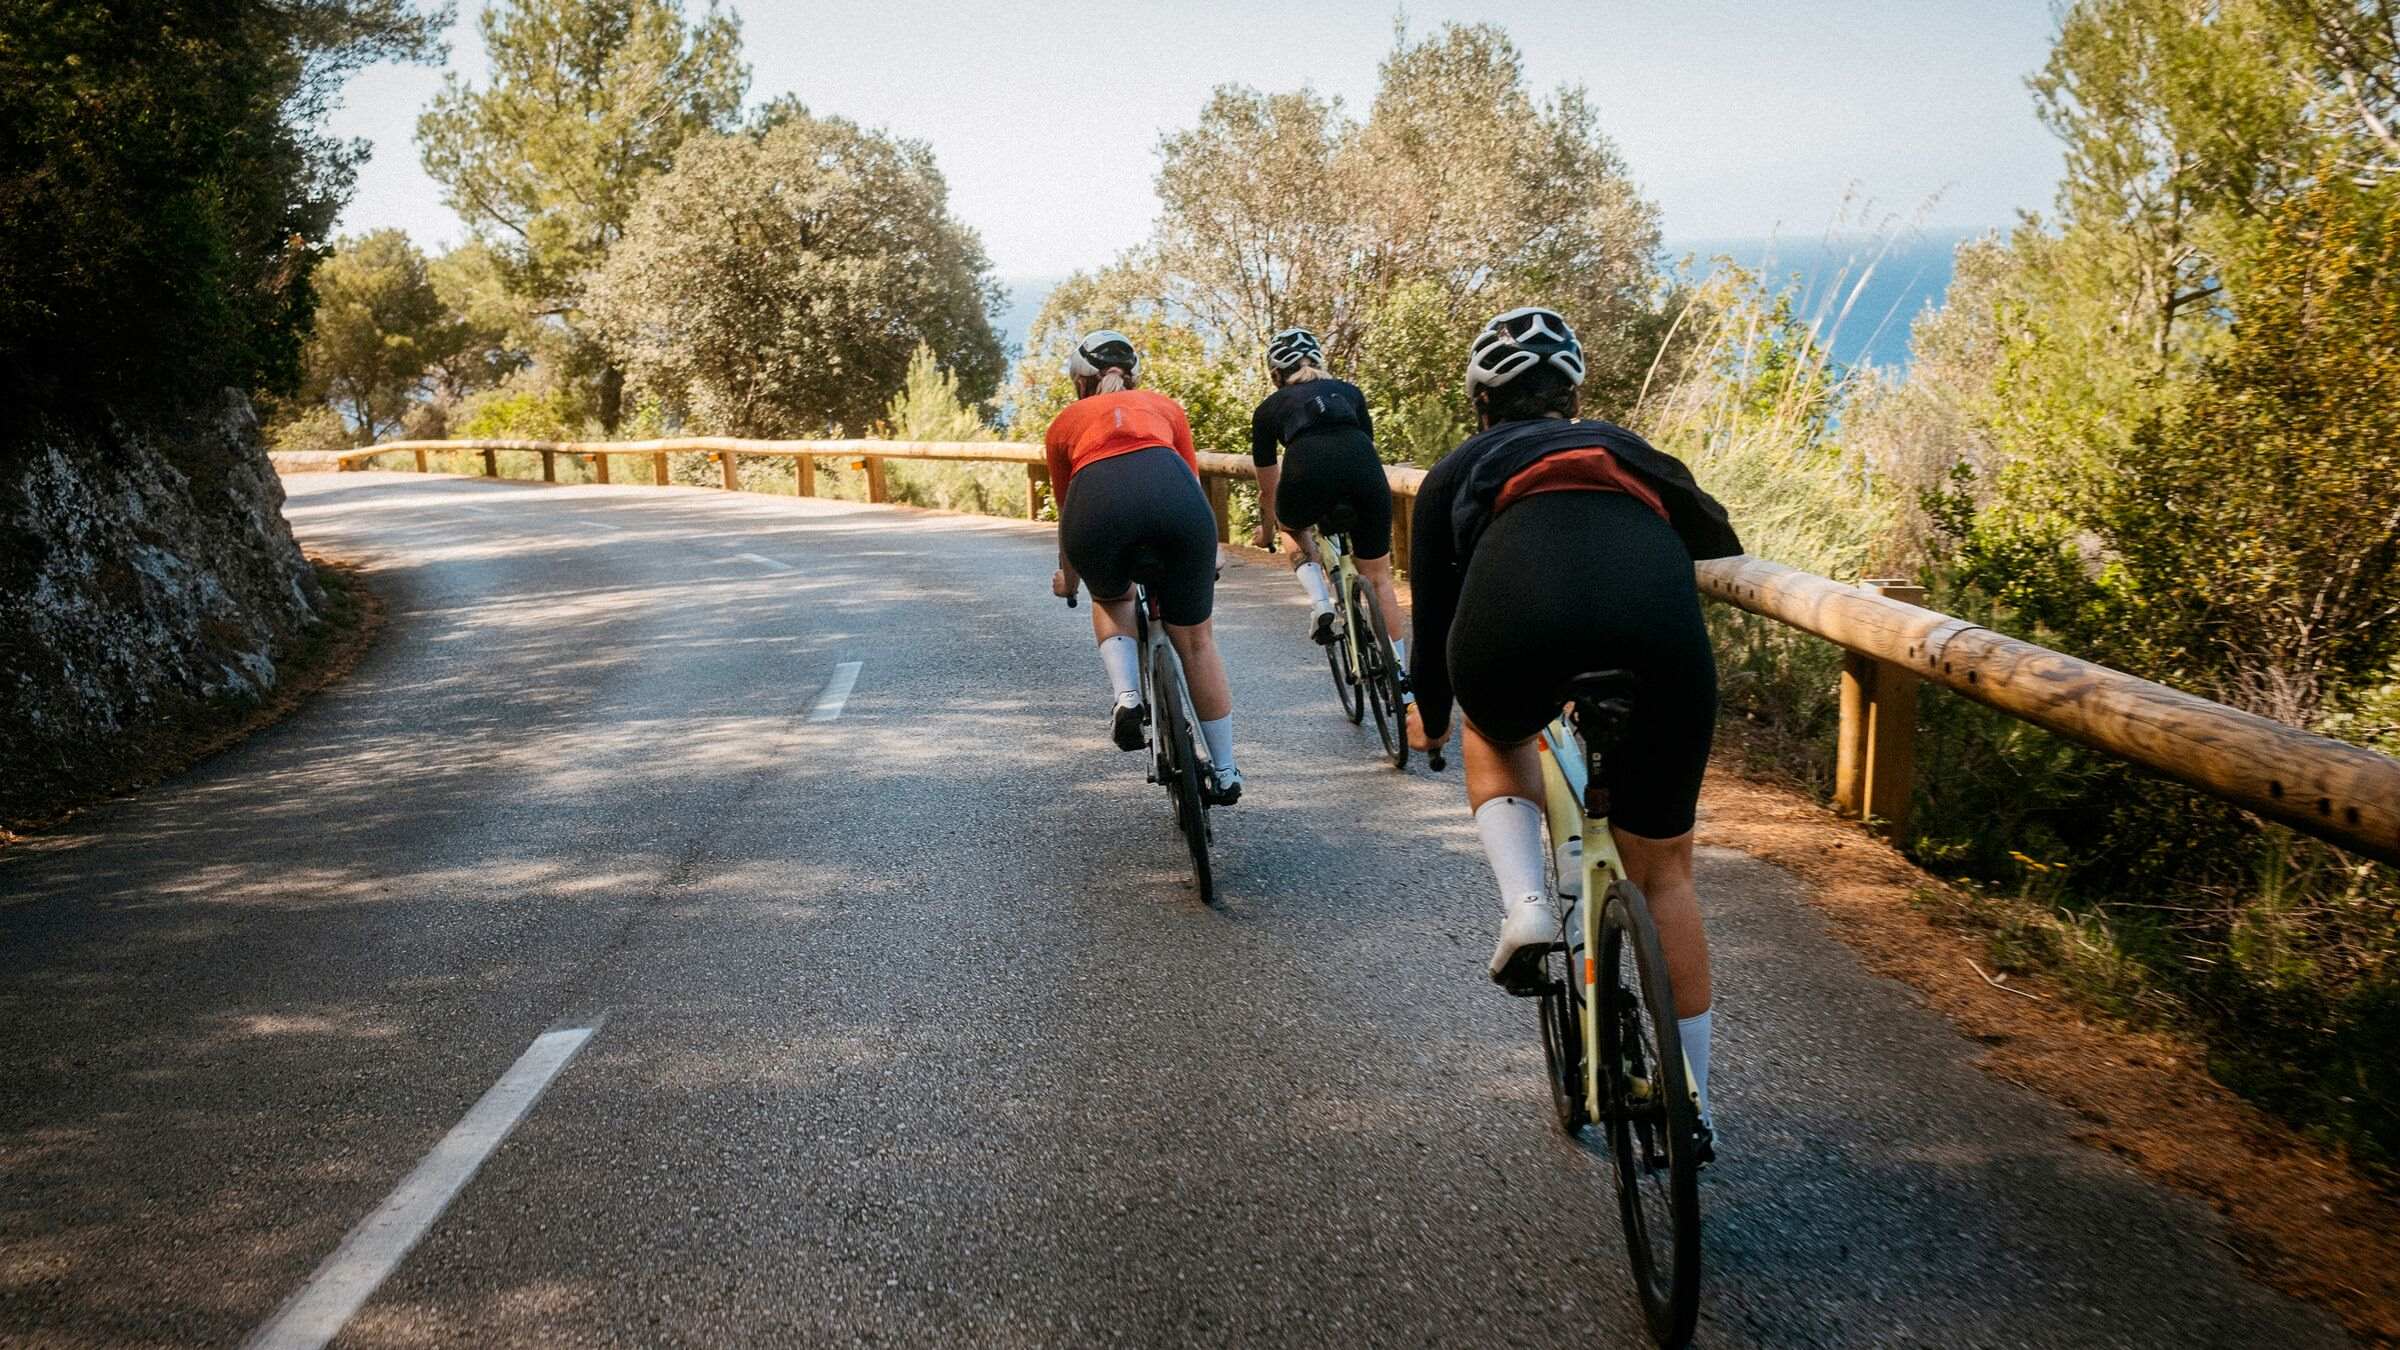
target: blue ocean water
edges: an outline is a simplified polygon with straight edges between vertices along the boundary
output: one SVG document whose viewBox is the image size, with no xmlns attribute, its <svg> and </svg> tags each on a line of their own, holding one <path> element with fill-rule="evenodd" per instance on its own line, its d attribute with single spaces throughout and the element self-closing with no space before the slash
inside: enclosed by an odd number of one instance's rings
<svg viewBox="0 0 2400 1350">
<path fill-rule="evenodd" d="M 1809 238 L 1698 238 L 1668 241 L 1661 249 L 1661 267 L 1674 267 L 1689 258 L 1695 274 L 1706 274 L 1719 256 L 1796 289 L 1796 313 L 1823 326 L 1836 362 L 1899 368 L 1908 364 L 1910 322 L 1925 306 L 1939 304 L 1951 278 L 1955 248 L 1975 232 L 1931 232 L 1890 240 L 1837 236 Z M 1014 359 L 1043 301 L 1063 278 L 1052 276 L 1004 277 L 1009 296 L 997 323 Z"/>
</svg>

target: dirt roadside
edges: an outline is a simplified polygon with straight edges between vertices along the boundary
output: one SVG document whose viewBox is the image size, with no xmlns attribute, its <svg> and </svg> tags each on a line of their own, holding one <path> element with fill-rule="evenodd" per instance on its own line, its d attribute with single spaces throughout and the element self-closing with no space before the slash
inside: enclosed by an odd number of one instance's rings
<svg viewBox="0 0 2400 1350">
<path fill-rule="evenodd" d="M 2143 1173 L 2202 1199 L 2226 1218 L 2237 1257 L 2263 1282 L 2326 1307 L 2369 1345 L 2400 1345 L 2400 1204 L 2333 1151 L 2266 1116 L 2208 1077 L 2204 1049 L 2183 1038 L 2104 1025 L 2079 1015 L 2056 986 L 2037 976 L 2011 976 L 1998 986 L 1976 968 L 1978 941 L 1939 925 L 1910 903 L 1916 892 L 1943 885 L 1857 823 L 1841 819 L 1801 791 L 1746 775 L 1721 754 L 1703 793 L 1702 842 L 1736 849 L 1790 871 L 1832 928 L 1871 970 L 1905 984 L 1984 1049 L 1977 1062 L 1988 1071 L 2051 1097 L 2083 1120 L 2077 1139 L 2121 1156 Z"/>
</svg>

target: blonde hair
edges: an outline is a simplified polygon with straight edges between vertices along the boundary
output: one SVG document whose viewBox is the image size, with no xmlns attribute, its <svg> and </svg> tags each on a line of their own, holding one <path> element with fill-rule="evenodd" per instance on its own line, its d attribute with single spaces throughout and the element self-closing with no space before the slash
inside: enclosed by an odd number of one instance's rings
<svg viewBox="0 0 2400 1350">
<path fill-rule="evenodd" d="M 1132 377 L 1121 368 L 1112 366 L 1101 373 L 1096 384 L 1096 392 L 1101 393 L 1119 392 L 1134 387 Z"/>
<path fill-rule="evenodd" d="M 1281 376 L 1281 386 L 1311 382 L 1328 376 L 1327 372 L 1313 360 L 1309 360 Z"/>
</svg>

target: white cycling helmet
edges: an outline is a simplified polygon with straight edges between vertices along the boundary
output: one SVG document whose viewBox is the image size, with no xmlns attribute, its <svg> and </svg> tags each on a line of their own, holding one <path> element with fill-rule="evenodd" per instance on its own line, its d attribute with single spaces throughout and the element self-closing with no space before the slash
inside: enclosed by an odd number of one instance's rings
<svg viewBox="0 0 2400 1350">
<path fill-rule="evenodd" d="M 1469 391 L 1506 386 L 1528 370 L 1545 364 L 1565 374 L 1571 385 L 1580 386 L 1586 374 L 1579 341 L 1564 318 L 1555 311 L 1539 307 L 1521 307 L 1496 316 L 1488 322 L 1472 342 L 1466 370 Z"/>
<path fill-rule="evenodd" d="M 1128 377 L 1137 376 L 1140 360 L 1138 353 L 1128 338 L 1115 330 L 1104 329 L 1088 333 L 1079 339 L 1069 356 L 1069 369 L 1077 379 L 1093 378 L 1112 367 L 1122 369 Z"/>
<path fill-rule="evenodd" d="M 1268 341 L 1267 362 L 1273 374 L 1283 375 L 1310 361 L 1322 366 L 1324 359 L 1321 345 L 1315 335 L 1305 328 L 1293 327 L 1277 333 Z"/>
</svg>

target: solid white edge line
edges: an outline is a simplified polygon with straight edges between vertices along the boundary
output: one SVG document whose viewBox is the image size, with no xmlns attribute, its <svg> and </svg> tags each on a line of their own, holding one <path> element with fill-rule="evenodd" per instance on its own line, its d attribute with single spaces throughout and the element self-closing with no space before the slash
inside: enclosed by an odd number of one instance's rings
<svg viewBox="0 0 2400 1350">
<path fill-rule="evenodd" d="M 839 717 L 854 686 L 863 663 L 856 661 L 840 663 L 806 719 L 812 723 L 829 722 Z"/>
<path fill-rule="evenodd" d="M 415 1246 L 596 1029 L 588 1026 L 549 1032 L 539 1037 L 374 1211 L 361 1220 L 271 1320 L 244 1342 L 248 1350 L 318 1350 L 332 1340 Z"/>
<path fill-rule="evenodd" d="M 752 553 L 744 552 L 733 556 L 762 565 L 780 573 L 789 573 L 798 570 L 775 559 Z"/>
</svg>

